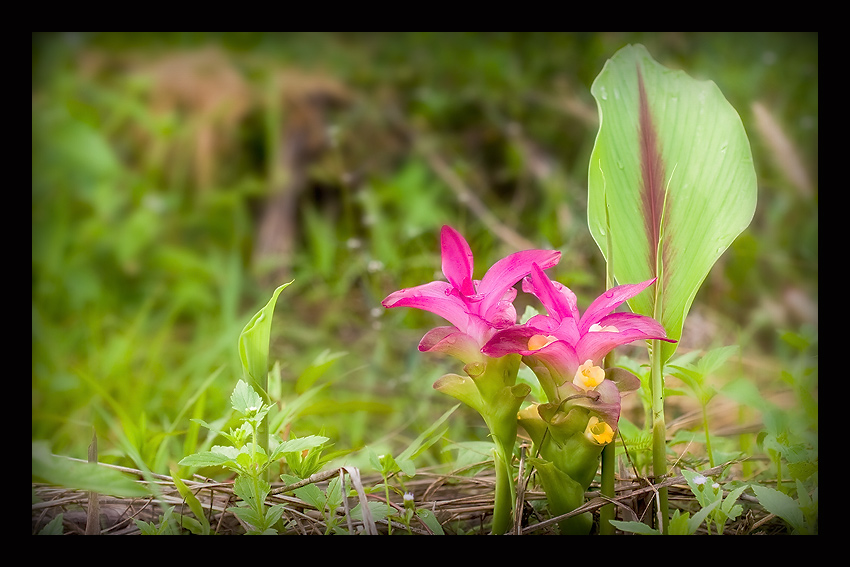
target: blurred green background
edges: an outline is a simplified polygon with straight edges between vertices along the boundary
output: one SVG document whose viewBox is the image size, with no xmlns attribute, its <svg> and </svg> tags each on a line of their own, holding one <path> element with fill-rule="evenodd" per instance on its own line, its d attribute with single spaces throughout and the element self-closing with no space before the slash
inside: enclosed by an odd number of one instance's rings
<svg viewBox="0 0 850 567">
<path fill-rule="evenodd" d="M 440 374 L 457 371 L 454 362 L 422 355 L 415 348 L 424 331 L 443 322 L 429 313 L 406 309 L 385 311 L 379 303 L 389 292 L 439 278 L 439 227 L 449 223 L 468 237 L 479 277 L 494 260 L 523 247 L 557 248 L 564 254 L 552 277 L 573 288 L 582 307 L 603 291 L 605 266 L 586 226 L 587 161 L 599 125 L 590 85 L 608 58 L 627 43 L 643 43 L 660 63 L 715 82 L 741 116 L 752 145 L 759 181 L 758 210 L 751 226 L 722 257 L 700 290 L 686 324 L 681 351 L 741 343 L 744 372 L 765 391 L 787 387 L 783 377 L 817 346 L 818 214 L 818 38 L 816 33 L 623 33 L 186 33 L 35 33 L 32 40 L 32 439 L 48 441 L 54 453 L 83 458 L 95 427 L 102 460 L 166 473 L 182 456 L 212 441 L 190 418 L 225 424 L 230 394 L 242 372 L 236 348 L 240 330 L 282 282 L 296 280 L 279 298 L 272 331 L 272 358 L 279 363 L 273 385 L 282 404 L 292 404 L 307 391 L 315 392 L 292 425 L 292 436 L 323 432 L 341 452 L 369 446 L 398 451 L 456 402 L 430 388 Z M 462 441 L 487 438 L 475 414 L 461 410 L 453 416 L 447 439 Z"/>
</svg>

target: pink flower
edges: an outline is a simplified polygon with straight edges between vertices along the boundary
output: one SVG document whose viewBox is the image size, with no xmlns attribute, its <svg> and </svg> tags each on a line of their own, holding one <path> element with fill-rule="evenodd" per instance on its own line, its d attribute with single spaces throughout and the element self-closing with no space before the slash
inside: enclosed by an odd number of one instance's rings
<svg viewBox="0 0 850 567">
<path fill-rule="evenodd" d="M 631 313 L 619 312 L 611 313 L 614 309 L 652 284 L 654 279 L 639 284 L 618 286 L 609 290 L 592 302 L 583 315 L 579 313 L 575 293 L 560 283 L 551 281 L 538 266 L 533 266 L 530 275 L 523 283 L 523 290 L 533 294 L 541 301 L 548 313 L 534 316 L 523 325 L 516 325 L 497 331 L 483 347 L 482 352 L 495 358 L 510 353 L 520 353 L 525 363 L 536 373 L 550 401 L 560 400 L 579 391 L 597 390 L 605 381 L 590 371 L 595 367 L 601 367 L 603 358 L 615 347 L 643 339 L 658 339 L 669 341 L 662 326 L 652 318 Z"/>
<path fill-rule="evenodd" d="M 451 326 L 438 327 L 428 332 L 420 342 L 419 350 L 445 352 L 467 363 L 481 361 L 480 350 L 497 331 L 516 325 L 517 315 L 512 302 L 516 296 L 515 284 L 530 273 L 535 265 L 541 270 L 557 265 L 561 253 L 554 250 L 530 250 L 514 253 L 496 262 L 479 281 L 473 279 L 473 255 L 467 242 L 457 231 L 448 226 L 443 226 L 441 232 L 442 271 L 448 281 L 436 281 L 394 292 L 385 298 L 382 303 L 385 308 L 408 307 L 421 309 L 438 315 L 449 322 Z"/>
</svg>

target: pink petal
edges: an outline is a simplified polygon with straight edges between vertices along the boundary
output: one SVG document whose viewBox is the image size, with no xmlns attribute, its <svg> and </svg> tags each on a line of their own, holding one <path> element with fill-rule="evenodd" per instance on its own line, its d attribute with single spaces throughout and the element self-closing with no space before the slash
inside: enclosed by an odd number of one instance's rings
<svg viewBox="0 0 850 567">
<path fill-rule="evenodd" d="M 460 330 L 465 330 L 469 324 L 469 318 L 466 305 L 454 292 L 454 288 L 448 282 L 435 281 L 426 284 L 397 291 L 386 297 L 381 303 L 385 308 L 406 307 L 421 309 L 438 315 L 451 323 Z"/>
<path fill-rule="evenodd" d="M 668 339 L 665 330 L 661 324 L 653 318 L 629 312 L 619 312 L 607 316 L 600 319 L 598 323 L 601 327 L 613 326 L 620 332 L 628 330 L 639 330 L 645 333 L 647 339 Z"/>
<path fill-rule="evenodd" d="M 655 278 L 639 284 L 629 284 L 617 286 L 607 291 L 594 300 L 584 313 L 579 324 L 579 331 L 583 334 L 587 332 L 590 327 L 619 306 L 624 302 L 642 291 L 654 282 Z"/>
<path fill-rule="evenodd" d="M 538 298 L 551 316 L 556 317 L 559 321 L 565 319 L 579 316 L 576 306 L 576 297 L 569 288 L 551 281 L 539 266 L 535 263 L 532 267 L 529 277 L 523 281 L 523 290 L 533 294 Z"/>
<path fill-rule="evenodd" d="M 526 325 L 538 330 L 539 334 L 548 335 L 554 335 L 560 326 L 560 322 L 554 317 L 543 314 L 532 316 L 526 323 Z"/>
<path fill-rule="evenodd" d="M 577 320 L 572 318 L 568 318 L 563 320 L 553 334 L 560 339 L 565 341 L 574 346 L 577 344 L 580 339 L 580 334 L 577 327 Z"/>
<path fill-rule="evenodd" d="M 486 315 L 485 319 L 494 329 L 504 329 L 517 324 L 517 314 L 512 301 L 508 300 L 501 301 L 491 309 L 491 312 Z"/>
<path fill-rule="evenodd" d="M 513 353 L 531 353 L 528 350 L 528 339 L 532 336 L 539 334 L 538 330 L 524 325 L 522 326 L 518 325 L 496 332 L 492 338 L 482 347 L 481 352 L 489 356 L 496 358 Z"/>
<path fill-rule="evenodd" d="M 535 335 L 540 334 L 540 330 L 526 325 L 519 325 L 497 332 L 480 351 L 492 357 L 500 357 L 514 352 L 522 355 L 526 364 L 536 372 L 535 367 L 543 366 L 557 385 L 572 379 L 581 362 L 575 349 L 565 341 L 557 340 L 537 350 L 528 350 L 528 339 Z"/>
<path fill-rule="evenodd" d="M 555 250 L 527 250 L 512 254 L 498 261 L 487 271 L 478 288 L 478 293 L 485 294 L 480 313 L 487 313 L 491 307 L 503 297 L 507 290 L 531 272 L 532 264 L 536 264 L 542 269 L 550 268 L 558 263 L 561 253 Z"/>
<path fill-rule="evenodd" d="M 538 350 L 527 353 L 529 358 L 533 358 L 545 365 L 556 386 L 572 381 L 578 368 L 585 360 L 581 360 L 577 352 L 569 343 L 560 340 L 552 343 Z"/>
<path fill-rule="evenodd" d="M 583 335 L 576 346 L 576 350 L 580 359 L 585 360 L 589 359 L 599 364 L 606 355 L 616 347 L 640 340 L 660 339 L 670 342 L 676 342 L 666 338 L 663 332 L 659 335 L 646 331 L 654 329 L 652 325 L 639 325 L 619 332 L 590 332 Z"/>
<path fill-rule="evenodd" d="M 464 295 L 470 296 L 475 294 L 473 279 L 474 261 L 472 252 L 467 242 L 459 232 L 445 224 L 441 231 L 441 245 L 442 267 L 443 273 L 451 284 Z"/>
</svg>

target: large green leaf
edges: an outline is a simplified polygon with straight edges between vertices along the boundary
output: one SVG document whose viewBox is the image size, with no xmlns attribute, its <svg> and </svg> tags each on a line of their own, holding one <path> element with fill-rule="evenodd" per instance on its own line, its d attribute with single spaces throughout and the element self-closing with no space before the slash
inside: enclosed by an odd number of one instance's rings
<svg viewBox="0 0 850 567">
<path fill-rule="evenodd" d="M 270 300 L 262 309 L 258 311 L 246 325 L 240 335 L 238 344 L 240 357 L 245 374 L 267 403 L 269 402 L 265 384 L 269 366 L 268 358 L 271 327 L 277 299 L 282 290 L 289 286 L 293 282 L 291 281 L 276 288 Z"/>
<path fill-rule="evenodd" d="M 618 284 L 636 283 L 657 277 L 656 285 L 628 302 L 634 312 L 658 318 L 671 338 L 680 339 L 684 321 L 701 284 L 716 261 L 752 220 L 757 200 L 757 186 L 750 145 L 740 117 L 712 81 L 696 81 L 681 71 L 670 70 L 654 60 L 642 45 L 629 45 L 617 52 L 606 64 L 590 89 L 598 105 L 600 125 L 589 165 L 588 222 L 591 233 L 609 264 L 609 269 Z M 663 343 L 662 360 L 666 360 L 675 352 L 676 343 Z"/>
</svg>

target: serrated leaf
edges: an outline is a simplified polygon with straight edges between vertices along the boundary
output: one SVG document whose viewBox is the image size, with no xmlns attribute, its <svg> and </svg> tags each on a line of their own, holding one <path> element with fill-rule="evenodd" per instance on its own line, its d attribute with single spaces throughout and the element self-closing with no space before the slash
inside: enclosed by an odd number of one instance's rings
<svg viewBox="0 0 850 567">
<path fill-rule="evenodd" d="M 389 513 L 387 505 L 383 502 L 367 501 L 368 510 L 374 522 L 378 522 L 385 519 Z M 351 511 L 350 516 L 356 520 L 363 520 L 363 515 L 362 504 L 358 503 Z"/>
<path fill-rule="evenodd" d="M 275 450 L 275 454 L 279 454 L 291 452 L 299 452 L 321 446 L 330 439 L 326 437 L 317 435 L 311 435 L 292 439 L 282 442 Z"/>
<path fill-rule="evenodd" d="M 323 511 L 326 504 L 326 497 L 324 492 L 315 484 L 308 484 L 298 488 L 293 491 L 296 496 L 319 511 Z"/>
<path fill-rule="evenodd" d="M 760 503 L 768 512 L 772 513 L 786 521 L 792 529 L 801 534 L 808 534 L 809 532 L 802 511 L 797 502 L 793 500 L 790 496 L 772 488 L 766 487 L 759 485 L 752 485 L 753 490 Z"/>
<path fill-rule="evenodd" d="M 270 484 L 262 478 L 253 478 L 246 475 L 240 475 L 234 480 L 233 489 L 235 495 L 253 509 L 260 510 L 264 504 L 266 498 L 270 490 Z M 256 489 L 258 493 L 254 493 Z"/>
<path fill-rule="evenodd" d="M 235 461 L 226 455 L 220 453 L 209 451 L 196 453 L 183 458 L 178 464 L 181 466 L 196 467 L 224 466 L 228 464 L 235 464 Z"/>
<path fill-rule="evenodd" d="M 328 485 L 325 491 L 325 497 L 328 508 L 332 511 L 342 505 L 342 482 L 340 476 L 334 476 L 328 483 Z"/>
<path fill-rule="evenodd" d="M 259 514 L 256 510 L 248 506 L 235 506 L 227 509 L 230 512 L 237 516 L 242 520 L 253 527 L 258 528 L 264 524 L 264 517 Z"/>
<path fill-rule="evenodd" d="M 259 394 L 245 381 L 239 380 L 232 393 L 230 399 L 232 408 L 240 413 L 244 415 L 254 414 L 262 407 L 263 403 Z"/>
</svg>

